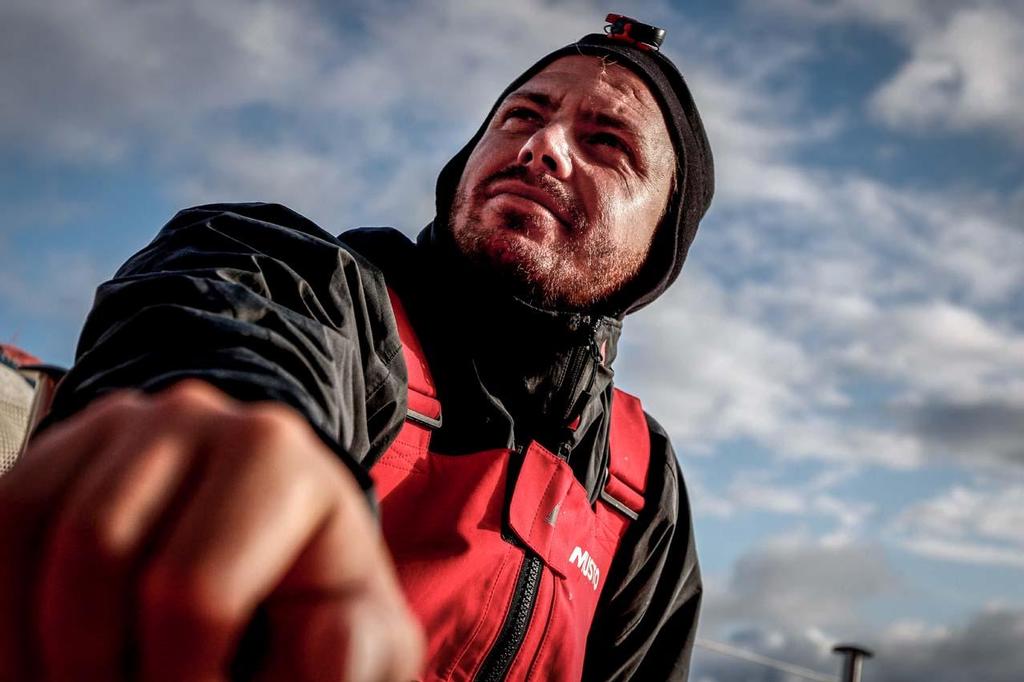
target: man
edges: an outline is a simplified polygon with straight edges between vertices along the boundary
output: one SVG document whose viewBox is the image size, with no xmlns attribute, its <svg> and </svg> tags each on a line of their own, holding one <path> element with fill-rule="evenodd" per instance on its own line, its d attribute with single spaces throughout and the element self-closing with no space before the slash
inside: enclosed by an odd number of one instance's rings
<svg viewBox="0 0 1024 682">
<path fill-rule="evenodd" d="M 509 86 L 472 140 L 442 169 L 437 186 L 437 218 L 413 244 L 395 230 L 362 228 L 334 238 L 284 207 L 265 205 L 206 206 L 181 212 L 100 291 L 79 343 L 78 356 L 31 451 L 0 484 L 0 541 L 12 557 L 0 567 L 0 664 L 4 678 L 115 679 L 134 672 L 148 679 L 219 679 L 231 672 L 283 679 L 684 679 L 701 595 L 683 482 L 666 434 L 630 397 L 612 390 L 612 363 L 623 316 L 654 300 L 675 279 L 712 194 L 712 156 L 682 76 L 654 47 L 660 40 L 652 28 L 619 18 L 608 36 L 594 34 L 543 58 Z M 370 489 L 377 482 L 383 540 L 359 489 Z"/>
</svg>

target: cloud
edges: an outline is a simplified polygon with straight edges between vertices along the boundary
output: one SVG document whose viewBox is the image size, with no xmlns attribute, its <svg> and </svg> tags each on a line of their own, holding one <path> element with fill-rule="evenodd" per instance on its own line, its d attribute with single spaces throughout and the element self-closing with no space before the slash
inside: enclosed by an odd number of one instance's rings
<svg viewBox="0 0 1024 682">
<path fill-rule="evenodd" d="M 936 627 L 917 621 L 896 622 L 880 633 L 869 646 L 875 656 L 864 662 L 864 679 L 874 682 L 901 682 L 924 680 L 931 682 L 1017 682 L 1024 667 L 1024 649 L 1020 646 L 1024 633 L 1024 610 L 994 607 L 978 611 L 959 627 Z M 840 668 L 840 658 L 829 653 L 833 641 L 814 631 L 805 632 L 756 627 L 738 633 L 730 639 L 732 643 L 768 656 L 827 674 L 835 674 Z M 777 682 L 793 679 L 771 669 L 698 649 L 695 655 L 691 678 L 696 681 L 717 682 Z"/>
<path fill-rule="evenodd" d="M 890 531 L 901 546 L 910 551 L 927 557 L 956 562 L 1024 568 L 1024 485 L 1014 484 L 977 487 L 955 486 L 940 495 L 918 503 L 903 511 L 891 525 Z"/>
<path fill-rule="evenodd" d="M 940 24 L 953 12 L 965 4 L 971 4 L 970 0 L 930 0 L 895 0 L 885 3 L 879 3 L 872 0 L 831 0 L 824 2 L 813 0 L 760 0 L 749 4 L 751 9 L 759 8 L 782 13 L 789 17 L 818 23 L 859 21 L 896 28 L 909 33 L 918 33 Z"/>
<path fill-rule="evenodd" d="M 308 211 L 312 208 L 321 216 L 335 215 L 361 200 L 370 190 L 369 183 L 350 166 L 298 144 L 289 143 L 254 145 L 233 138 L 214 142 L 204 148 L 202 165 L 179 181 L 175 193 L 185 205 L 227 201 L 261 201 L 282 203 Z M 330 228 L 332 224 L 328 222 L 322 226 Z"/>
<path fill-rule="evenodd" d="M 173 200 L 183 203 L 244 198 L 282 201 L 339 231 L 351 225 L 391 221 L 412 232 L 432 217 L 434 179 L 439 168 L 474 131 L 503 85 L 539 56 L 594 27 L 593 12 L 580 10 L 580 3 L 436 3 L 385 2 L 376 7 L 333 9 L 308 0 L 292 3 L 231 0 L 213 5 L 195 0 L 166 4 L 84 0 L 55 12 L 45 5 L 19 0 L 0 9 L 0 36 L 12 57 L 0 64 L 0 87 L 6 93 L 0 115 L 0 147 L 17 148 L 30 140 L 32 155 L 87 166 L 143 163 L 157 167 Z M 523 31 L 523 25 L 545 25 L 546 31 Z"/>
<path fill-rule="evenodd" d="M 1024 466 L 1024 401 L 1003 401 L 991 400 L 974 402 L 948 401 L 935 398 L 920 405 L 908 406 L 903 410 L 912 429 L 928 442 L 932 449 L 966 461 L 973 460 L 977 463 L 994 464 L 1008 463 Z"/>
<path fill-rule="evenodd" d="M 661 417 L 686 450 L 705 451 L 728 439 L 749 438 L 781 456 L 879 464 L 900 468 L 915 467 L 931 459 L 956 459 L 969 466 L 1020 464 L 1020 421 L 1015 418 L 1024 406 L 1024 333 L 1006 317 L 1024 284 L 1024 236 L 999 204 L 987 198 L 903 189 L 849 173 L 820 184 L 821 206 L 744 197 L 722 217 L 712 215 L 697 244 L 681 283 L 653 308 L 627 322 L 626 342 L 642 350 L 623 359 L 625 377 L 649 387 L 643 392 L 654 414 Z"/>
<path fill-rule="evenodd" d="M 807 479 L 799 479 L 789 474 L 785 475 L 786 482 L 782 482 L 783 474 L 779 468 L 740 470 L 723 489 L 710 489 L 701 476 L 699 467 L 691 466 L 687 468 L 687 481 L 698 517 L 727 518 L 762 518 L 767 514 L 798 520 L 801 525 L 813 520 L 821 520 L 832 525 L 820 537 L 819 542 L 824 546 L 842 546 L 856 543 L 862 539 L 865 524 L 876 510 L 872 503 L 847 499 L 834 493 L 834 488 L 854 475 L 855 467 L 847 466 L 829 466 Z"/>
<path fill-rule="evenodd" d="M 773 539 L 741 556 L 734 564 L 731 573 L 723 583 L 709 577 L 702 623 L 709 635 L 726 633 L 754 625 L 766 625 L 772 628 L 805 630 L 810 628 L 840 636 L 858 630 L 860 621 L 859 611 L 866 600 L 895 593 L 901 582 L 890 566 L 884 550 L 876 545 L 857 543 L 834 545 L 810 540 L 803 534 Z"/>
<path fill-rule="evenodd" d="M 913 679 L 934 682 L 958 682 L 964 680 L 984 680 L 988 682 L 1010 682 L 1019 679 L 1024 666 L 1024 649 L 1020 645 L 1024 638 L 1024 609 L 989 608 L 976 614 L 961 628 L 931 628 L 914 624 L 896 624 L 890 628 L 877 649 L 877 659 L 870 664 L 871 679 L 880 682 L 893 682 Z"/>
<path fill-rule="evenodd" d="M 890 427 L 914 438 L 924 451 L 974 467 L 1024 464 L 1022 444 L 1024 416 L 1024 334 L 1010 328 L 996 326 L 971 309 L 939 300 L 880 308 L 835 355 L 837 366 L 852 374 L 870 376 L 902 387 L 888 402 Z"/>
<path fill-rule="evenodd" d="M 688 48 L 679 62 L 686 65 L 686 78 L 694 91 L 716 158 L 716 206 L 742 204 L 766 204 L 811 212 L 827 210 L 827 197 L 822 186 L 824 179 L 793 161 L 797 152 L 828 141 L 840 129 L 835 118 L 809 115 L 792 89 L 765 87 L 779 80 L 780 75 L 795 70 L 806 57 L 806 50 L 789 44 L 753 47 L 741 44 L 723 46 L 696 35 L 685 35 L 682 41 Z"/>
<path fill-rule="evenodd" d="M 839 670 L 841 659 L 830 652 L 836 643 L 854 641 L 864 645 L 876 655 L 865 663 L 865 679 L 881 682 L 920 680 L 947 682 L 966 680 L 1005 681 L 1016 680 L 1024 666 L 1020 644 L 1024 631 L 1024 609 L 994 605 L 964 616 L 962 624 L 936 625 L 920 620 L 897 619 L 881 629 L 870 621 L 866 610 L 871 603 L 897 596 L 905 587 L 905 580 L 895 572 L 885 551 L 873 544 L 829 545 L 798 535 L 773 539 L 739 557 L 726 577 L 708 576 L 700 637 L 725 642 L 775 659 L 830 675 Z M 695 654 L 691 679 L 720 682 L 774 682 L 791 679 L 775 670 L 699 648 Z M 1005 517 L 991 528 L 993 533 L 1020 535 L 1019 521 Z M 962 499 L 949 500 L 941 504 L 956 524 Z M 1019 508 L 1019 499 L 1005 501 Z M 992 501 L 991 510 L 998 508 L 1000 501 Z"/>
<path fill-rule="evenodd" d="M 879 120 L 896 129 L 916 133 L 950 130 L 991 130 L 1024 144 L 1024 76 L 1015 57 L 1024 50 L 1024 14 L 1019 3 L 1008 0 L 975 1 L 967 0 L 904 0 L 882 3 L 865 0 L 840 0 L 824 3 L 811 0 L 767 0 L 749 5 L 753 11 L 776 13 L 798 21 L 818 23 L 857 23 L 870 25 L 888 32 L 904 46 L 909 54 L 899 68 L 879 85 L 868 103 L 868 108 Z"/>
<path fill-rule="evenodd" d="M 871 102 L 872 109 L 882 120 L 895 127 L 912 131 L 922 126 L 967 130 L 981 128 L 992 128 L 1006 133 L 1024 144 L 1024 75 L 1014 57 L 1024 51 L 1024 15 L 996 6 L 992 7 L 966 7 L 956 12 L 945 26 L 933 32 L 927 32 L 913 40 L 911 58 L 876 92 Z"/>
<path fill-rule="evenodd" d="M 874 307 L 859 323 L 868 322 L 855 344 L 847 345 L 842 361 L 859 370 L 908 381 L 925 393 L 957 393 L 974 398 L 993 393 L 1000 393 L 1008 398 L 1019 396 L 1019 380 L 1024 370 L 1024 335 L 1011 328 L 1002 328 L 984 318 L 975 310 L 943 300 L 924 300 L 894 304 L 884 310 Z"/>
<path fill-rule="evenodd" d="M 695 245 L 681 283 L 653 307 L 628 321 L 625 341 L 638 351 L 622 356 L 620 376 L 640 387 L 652 412 L 664 422 L 685 452 L 711 452 L 720 442 L 748 439 L 783 458 L 810 458 L 903 468 L 918 467 L 930 460 L 954 458 L 968 465 L 1018 463 L 1019 432 L 1012 418 L 1024 403 L 1024 332 L 1007 318 L 1024 286 L 1024 237 L 1011 200 L 995 194 L 983 196 L 947 187 L 928 189 L 894 184 L 849 168 L 824 168 L 808 163 L 800 153 L 831 142 L 844 123 L 830 116 L 810 117 L 799 88 L 779 86 L 808 54 L 794 49 L 775 59 L 755 60 L 750 53 L 761 47 L 692 42 L 687 71 L 698 96 L 715 150 L 719 181 L 716 202 Z M 808 8 L 813 21 L 865 21 L 900 30 L 908 41 L 936 29 L 956 13 L 951 2 L 924 13 L 920 3 L 783 2 L 793 13 Z M 958 436 L 944 439 L 935 416 L 953 417 L 948 429 Z"/>
<path fill-rule="evenodd" d="M 213 4 L 190 0 L 168 4 L 94 0 L 63 5 L 58 12 L 46 5 L 18 0 L 3 4 L 0 38 L 12 56 L 0 68 L 0 82 L 6 94 L 0 125 L 0 138 L 9 144 L 24 138 L 51 151 L 89 164 L 120 158 L 146 137 L 157 144 L 165 134 L 184 135 L 206 115 L 229 108 L 257 104 L 282 104 L 294 101 L 317 74 L 323 52 L 337 41 L 317 18 L 310 3 L 252 3 L 236 0 Z"/>
<path fill-rule="evenodd" d="M 839 659 L 830 652 L 836 642 L 857 638 L 865 633 L 862 609 L 870 600 L 894 594 L 901 586 L 900 578 L 893 570 L 884 551 L 875 544 L 854 543 L 840 546 L 825 544 L 798 534 L 771 539 L 748 551 L 735 562 L 728 577 L 706 576 L 705 598 L 700 625 L 700 637 L 729 644 L 778 660 L 827 674 L 838 669 Z M 724 682 L 759 680 L 774 682 L 791 679 L 775 670 L 699 649 L 695 655 L 691 679 Z"/>
<path fill-rule="evenodd" d="M 718 442 L 745 438 L 764 445 L 783 458 L 811 458 L 843 463 L 871 463 L 902 468 L 916 466 L 920 460 L 919 445 L 914 439 L 865 426 L 855 429 L 826 414 L 828 410 L 841 408 L 846 399 L 825 366 L 806 348 L 770 325 L 753 322 L 745 311 L 735 310 L 736 300 L 718 284 L 691 267 L 685 282 L 669 292 L 655 310 L 640 312 L 627 326 L 626 336 L 629 352 L 621 359 L 622 370 L 632 382 L 642 385 L 645 404 L 664 423 L 683 452 L 709 452 Z"/>
</svg>

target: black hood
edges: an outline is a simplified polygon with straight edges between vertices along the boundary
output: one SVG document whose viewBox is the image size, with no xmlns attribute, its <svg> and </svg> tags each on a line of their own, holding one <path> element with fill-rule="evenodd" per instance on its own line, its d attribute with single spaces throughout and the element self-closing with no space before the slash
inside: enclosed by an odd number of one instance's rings
<svg viewBox="0 0 1024 682">
<path fill-rule="evenodd" d="M 436 218 L 421 237 L 426 237 L 433 247 L 452 253 L 455 248 L 448 221 L 453 199 L 467 160 L 486 130 L 492 117 L 507 95 L 558 58 L 581 55 L 606 56 L 637 73 L 645 82 L 659 103 L 676 152 L 676 188 L 669 201 L 665 215 L 655 234 L 649 257 L 638 276 L 620 292 L 591 312 L 619 319 L 653 301 L 673 283 L 679 273 L 698 228 L 699 222 L 709 207 L 713 193 L 713 159 L 704 128 L 686 83 L 672 62 L 659 51 L 613 39 L 603 34 L 591 34 L 542 58 L 511 83 L 501 94 L 476 134 L 445 166 L 438 177 L 436 191 Z"/>
</svg>

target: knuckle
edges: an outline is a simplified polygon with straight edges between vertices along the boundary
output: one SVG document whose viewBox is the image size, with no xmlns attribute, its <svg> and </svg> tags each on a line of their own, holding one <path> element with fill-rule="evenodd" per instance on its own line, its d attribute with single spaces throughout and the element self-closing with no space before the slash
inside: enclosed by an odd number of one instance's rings
<svg viewBox="0 0 1024 682">
<path fill-rule="evenodd" d="M 149 621 L 170 620 L 203 629 L 218 629 L 230 626 L 236 618 L 236 609 L 233 605 L 229 589 L 210 572 L 197 568 L 182 569 L 165 562 L 159 562 L 144 571 L 139 584 L 139 600 L 144 619 Z"/>
<path fill-rule="evenodd" d="M 190 412 L 200 405 L 207 405 L 225 402 L 224 396 L 215 388 L 209 384 L 197 379 L 185 379 L 157 393 L 154 399 L 161 409 L 179 412 Z"/>
<path fill-rule="evenodd" d="M 305 436 L 305 423 L 299 415 L 289 408 L 274 404 L 255 404 L 245 409 L 239 416 L 234 425 L 237 434 L 254 444 L 262 444 L 273 446 L 296 442 Z M 287 452 L 289 448 L 280 448 L 266 447 L 265 450 Z"/>
<path fill-rule="evenodd" d="M 111 514 L 100 514 L 91 516 L 67 519 L 59 523 L 54 532 L 52 548 L 57 561 L 85 564 L 101 567 L 115 567 L 123 564 L 129 559 L 130 547 L 126 541 L 124 529 L 120 519 Z"/>
<path fill-rule="evenodd" d="M 134 412 L 140 408 L 141 402 L 139 394 L 133 390 L 119 390 L 103 396 L 95 401 L 87 410 L 86 414 L 93 419 L 102 422 L 112 422 L 117 423 L 124 419 L 125 413 Z"/>
</svg>

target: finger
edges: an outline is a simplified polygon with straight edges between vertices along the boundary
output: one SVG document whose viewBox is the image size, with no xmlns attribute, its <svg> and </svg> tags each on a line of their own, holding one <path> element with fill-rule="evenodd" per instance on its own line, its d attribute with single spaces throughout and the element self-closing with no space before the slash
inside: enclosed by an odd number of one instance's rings
<svg viewBox="0 0 1024 682">
<path fill-rule="evenodd" d="M 142 673 L 147 680 L 198 679 L 224 673 L 240 634 L 259 602 L 267 596 L 328 517 L 341 479 L 338 465 L 326 459 L 326 450 L 301 418 L 281 408 L 267 408 L 225 426 L 218 453 L 199 486 L 187 502 L 169 537 L 150 560 L 141 581 L 140 614 Z"/>
<path fill-rule="evenodd" d="M 257 679 L 261 682 L 279 681 L 310 682 L 322 680 L 345 680 L 349 682 L 408 681 L 419 677 L 423 640 L 418 628 L 401 609 L 394 608 L 390 597 L 373 590 L 349 590 L 340 594 L 292 595 L 271 598 L 267 608 L 270 632 L 269 652 L 266 663 Z"/>
<path fill-rule="evenodd" d="M 328 520 L 298 558 L 272 594 L 268 603 L 270 638 L 268 672 L 261 680 L 315 680 L 340 679 L 352 681 L 391 680 L 404 682 L 421 677 L 425 642 L 421 626 L 404 598 L 389 553 L 361 495 L 341 495 Z M 317 671 L 331 671 L 332 676 L 322 675 Z"/>
<path fill-rule="evenodd" d="M 193 462 L 196 441 L 203 429 L 214 425 L 225 401 L 209 391 L 187 386 L 176 388 L 155 397 L 143 399 L 138 419 L 122 420 L 113 443 L 83 470 L 68 494 L 53 528 L 42 566 L 38 603 L 38 639 L 48 678 L 64 680 L 115 679 L 124 675 L 129 662 L 129 631 L 133 601 L 129 583 L 155 526 L 181 488 Z"/>
<path fill-rule="evenodd" d="M 97 450 L 101 450 L 108 439 L 110 418 L 120 405 L 130 404 L 135 398 L 127 393 L 99 401 L 90 414 L 54 426 L 33 441 L 28 451 L 9 472 L 0 478 L 0 543 L 5 557 L 0 563 L 0 680 L 22 680 L 37 678 L 32 600 L 49 523 L 72 479 Z"/>
<path fill-rule="evenodd" d="M 186 473 L 188 459 L 181 442 L 169 437 L 136 449 L 134 441 L 123 445 L 121 450 L 92 469 L 90 479 L 81 483 L 57 523 L 43 563 L 38 601 L 40 647 L 49 677 L 57 679 L 117 679 L 126 663 L 131 592 L 126 588 L 146 536 L 165 506 L 177 492 Z M 110 471 L 122 467 L 122 472 Z"/>
</svg>

